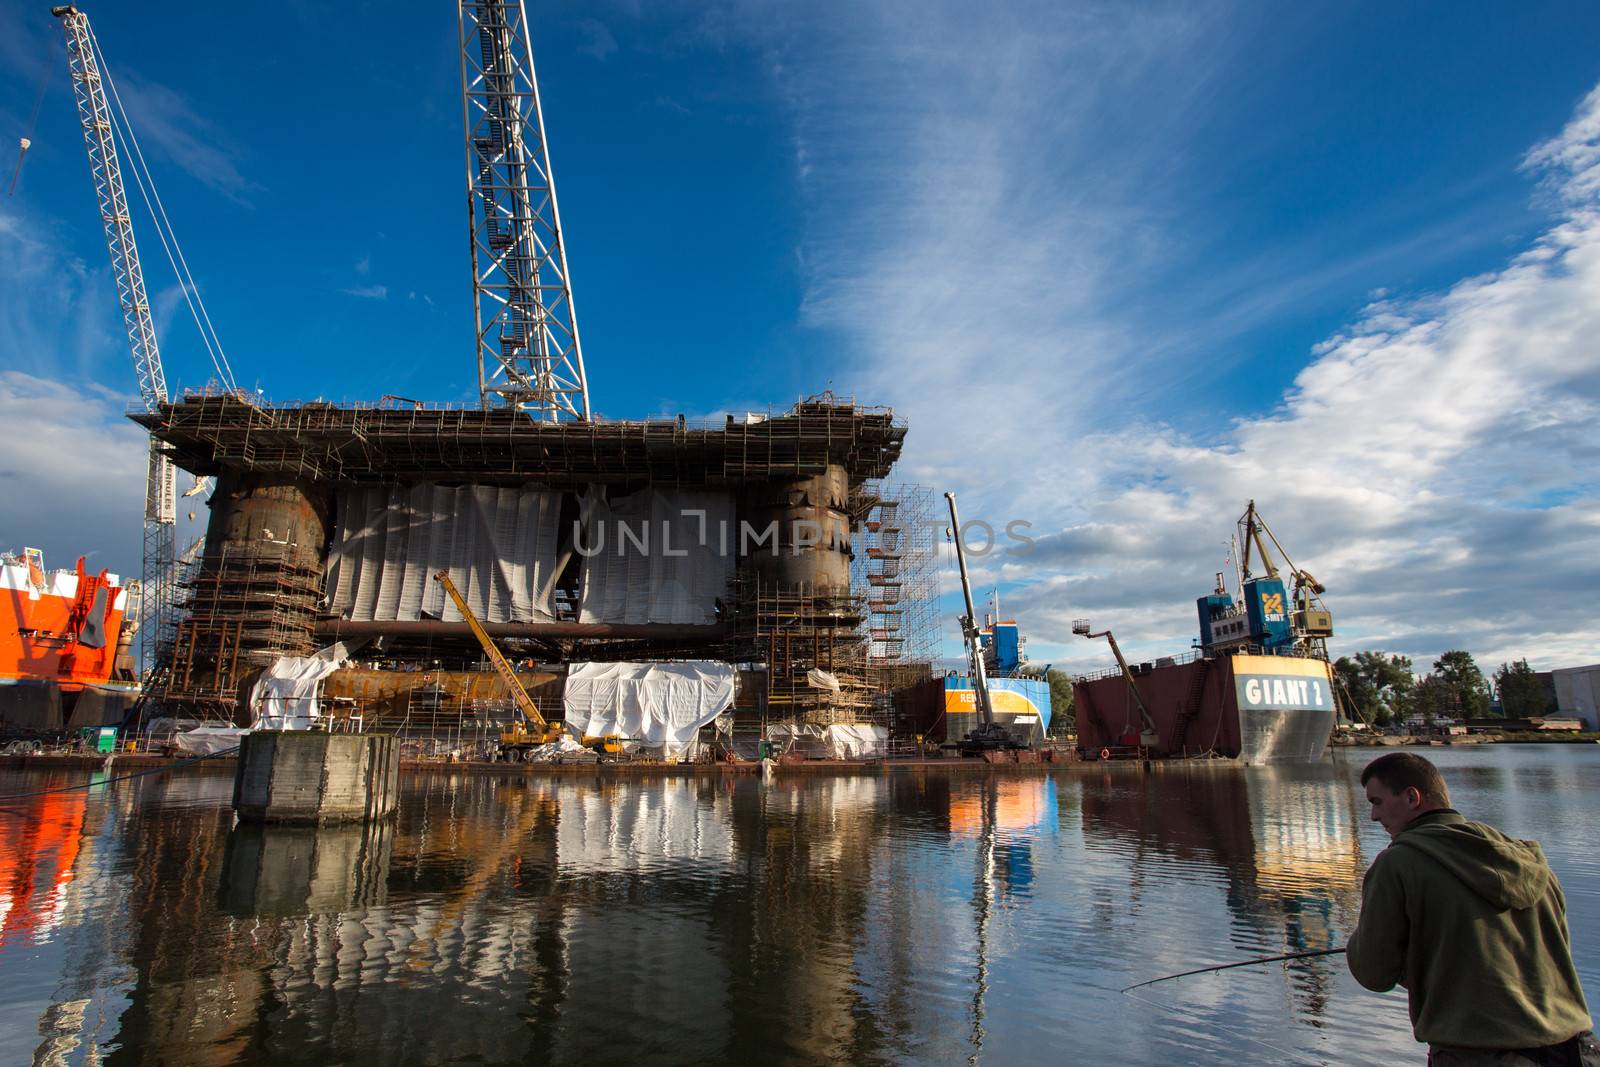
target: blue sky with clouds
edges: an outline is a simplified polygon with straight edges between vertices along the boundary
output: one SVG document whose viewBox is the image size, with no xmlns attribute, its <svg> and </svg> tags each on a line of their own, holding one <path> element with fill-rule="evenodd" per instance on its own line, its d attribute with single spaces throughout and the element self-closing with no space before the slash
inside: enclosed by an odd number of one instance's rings
<svg viewBox="0 0 1600 1067">
<path fill-rule="evenodd" d="M 1379 646 L 1429 659 L 1448 646 L 1551 665 L 1600 660 L 1589 592 L 1600 585 L 1593 421 L 1600 398 L 1600 52 L 1600 9 L 1590 4 L 1438 5 L 544 3 L 529 10 L 595 411 L 614 418 L 764 408 L 825 388 L 895 407 L 910 420 L 905 477 L 962 493 L 963 513 L 1034 522 L 1038 551 L 979 565 L 1033 635 L 1034 658 L 1088 664 L 1100 651 L 1069 636 L 1074 615 L 1110 623 L 1139 655 L 1187 647 L 1193 612 L 1246 498 L 1256 498 L 1292 552 L 1328 585 L 1344 650 Z M 456 24 L 451 4 L 295 4 L 230 7 L 199 17 L 191 5 L 87 6 L 239 380 L 278 400 L 475 399 Z M 47 86 L 16 195 L 0 207 L 0 547 L 42 544 L 56 565 L 85 550 L 114 568 L 137 569 L 143 449 L 121 412 L 136 397 L 58 35 L 47 5 L 0 0 L 0 129 L 9 155 Z M 170 383 L 203 386 L 210 367 L 147 229 L 140 230 Z"/>
</svg>

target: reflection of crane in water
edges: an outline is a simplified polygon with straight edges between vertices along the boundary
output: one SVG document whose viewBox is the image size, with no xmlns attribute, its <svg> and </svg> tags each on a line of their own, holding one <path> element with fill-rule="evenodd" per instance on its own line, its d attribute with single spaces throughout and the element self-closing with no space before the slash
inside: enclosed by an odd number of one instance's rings
<svg viewBox="0 0 1600 1067">
<path fill-rule="evenodd" d="M 996 815 L 998 791 L 996 780 L 986 776 L 982 788 L 982 821 L 978 844 L 973 903 L 976 926 L 976 980 L 973 998 L 972 1029 L 972 1052 L 967 1062 L 975 1067 L 980 1060 L 984 1035 L 985 1000 L 988 987 L 988 933 L 994 907 L 996 868 Z"/>
<path fill-rule="evenodd" d="M 508 863 L 526 847 L 530 833 L 542 817 L 552 823 L 559 818 L 560 807 L 552 789 L 527 790 L 522 796 L 521 811 L 513 817 L 495 846 L 474 849 L 473 867 L 467 878 L 446 896 L 432 924 L 418 935 L 409 948 L 411 968 L 420 970 L 432 966 L 429 956 L 438 951 L 441 938 L 456 929 L 468 907 L 479 900 L 492 881 L 503 873 Z"/>
</svg>

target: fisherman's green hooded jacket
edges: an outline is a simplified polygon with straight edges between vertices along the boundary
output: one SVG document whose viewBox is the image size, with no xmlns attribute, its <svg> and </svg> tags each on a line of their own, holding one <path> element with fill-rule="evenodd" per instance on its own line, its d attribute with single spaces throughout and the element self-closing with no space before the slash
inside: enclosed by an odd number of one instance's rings
<svg viewBox="0 0 1600 1067">
<path fill-rule="evenodd" d="M 1445 808 L 1417 817 L 1378 855 L 1365 876 L 1360 923 L 1348 942 L 1347 959 L 1352 974 L 1366 988 L 1383 993 L 1399 983 L 1407 990 L 1415 1039 L 1435 1045 L 1491 1049 L 1529 1048 L 1560 1043 L 1592 1027 L 1571 954 L 1564 895 L 1537 842 L 1514 839 Z"/>
</svg>

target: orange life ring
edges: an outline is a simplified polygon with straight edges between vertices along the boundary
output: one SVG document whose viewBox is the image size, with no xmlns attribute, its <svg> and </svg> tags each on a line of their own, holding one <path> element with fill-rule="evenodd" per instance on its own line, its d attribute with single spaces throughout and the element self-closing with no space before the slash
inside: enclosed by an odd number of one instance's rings
<svg viewBox="0 0 1600 1067">
<path fill-rule="evenodd" d="M 1111 758 L 1111 754 L 1109 748 L 1103 747 L 1101 750 L 1099 755 L 1101 760 L 1107 761 Z"/>
</svg>

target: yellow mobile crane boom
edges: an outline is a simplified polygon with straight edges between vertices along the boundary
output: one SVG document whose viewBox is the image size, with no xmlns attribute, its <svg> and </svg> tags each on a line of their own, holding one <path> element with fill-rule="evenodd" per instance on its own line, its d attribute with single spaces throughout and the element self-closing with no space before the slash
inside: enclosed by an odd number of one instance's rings
<svg viewBox="0 0 1600 1067">
<path fill-rule="evenodd" d="M 526 725 L 521 722 L 514 724 L 512 730 L 501 733 L 501 746 L 527 746 L 545 744 L 557 741 L 565 731 L 560 725 L 549 723 L 543 716 L 508 662 L 498 649 L 449 576 L 448 572 L 442 571 L 433 575 L 457 607 L 497 673 L 506 685 Z"/>
</svg>

